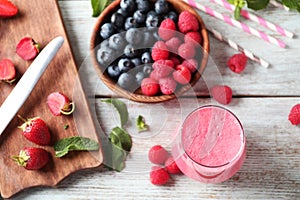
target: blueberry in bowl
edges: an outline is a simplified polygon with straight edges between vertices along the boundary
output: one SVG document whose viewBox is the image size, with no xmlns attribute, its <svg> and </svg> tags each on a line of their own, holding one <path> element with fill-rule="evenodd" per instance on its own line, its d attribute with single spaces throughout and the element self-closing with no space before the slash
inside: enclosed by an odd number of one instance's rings
<svg viewBox="0 0 300 200">
<path fill-rule="evenodd" d="M 205 28 L 205 25 L 198 13 L 186 3 L 176 0 L 114 0 L 100 15 L 95 24 L 91 39 L 91 53 L 94 66 L 97 73 L 106 86 L 119 95 L 137 102 L 145 102 L 149 103 L 160 102 L 175 98 L 187 91 L 199 80 L 206 66 L 210 49 L 208 34 Z"/>
</svg>

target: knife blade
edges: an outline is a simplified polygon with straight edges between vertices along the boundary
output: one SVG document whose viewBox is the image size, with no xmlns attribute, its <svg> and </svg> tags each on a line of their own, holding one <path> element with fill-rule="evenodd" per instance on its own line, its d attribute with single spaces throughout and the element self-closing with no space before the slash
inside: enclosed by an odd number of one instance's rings
<svg viewBox="0 0 300 200">
<path fill-rule="evenodd" d="M 38 55 L 31 64 L 16 85 L 9 95 L 2 104 L 0 108 L 0 135 L 2 134 L 7 126 L 18 111 L 24 103 L 34 88 L 36 84 L 46 69 L 48 65 L 56 54 L 64 42 L 64 38 L 62 36 L 58 36 L 48 43 Z"/>
</svg>

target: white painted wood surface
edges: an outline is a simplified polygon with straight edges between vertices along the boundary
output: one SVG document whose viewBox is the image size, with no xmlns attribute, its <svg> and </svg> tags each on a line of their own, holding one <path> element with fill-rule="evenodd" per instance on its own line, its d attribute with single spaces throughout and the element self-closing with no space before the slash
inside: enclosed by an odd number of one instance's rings
<svg viewBox="0 0 300 200">
<path fill-rule="evenodd" d="M 253 22 L 243 21 L 285 41 L 289 48 L 282 49 L 259 39 L 204 14 L 200 13 L 206 23 L 210 26 L 222 32 L 226 37 L 230 38 L 269 61 L 272 65 L 268 70 L 258 64 L 250 61 L 245 72 L 239 75 L 232 73 L 226 66 L 227 57 L 237 52 L 211 37 L 211 56 L 217 66 L 221 79 L 216 78 L 207 71 L 206 82 L 209 86 L 218 83 L 223 83 L 232 87 L 235 96 L 231 104 L 226 107 L 236 114 L 244 126 L 248 150 L 246 160 L 241 170 L 231 179 L 223 183 L 215 185 L 208 185 L 196 182 L 182 175 L 174 176 L 172 181 L 166 186 L 158 187 L 151 185 L 148 173 L 151 166 L 146 156 L 149 148 L 153 145 L 158 143 L 170 148 L 170 135 L 174 132 L 187 112 L 200 105 L 218 104 L 208 97 L 209 93 L 203 88 L 204 82 L 200 81 L 194 88 L 195 93 L 205 96 L 197 99 L 185 97 L 183 101 L 178 102 L 174 100 L 158 104 L 144 104 L 126 101 L 132 120 L 140 113 L 145 117 L 151 128 L 151 133 L 141 135 L 132 131 L 134 143 L 132 152 L 127 161 L 127 166 L 123 172 L 117 173 L 100 169 L 87 170 L 76 173 L 65 179 L 55 188 L 32 188 L 17 195 L 12 199 L 137 199 L 277 199 L 300 199 L 300 128 L 290 124 L 287 118 L 291 107 L 296 103 L 300 103 L 300 34 L 300 14 L 293 12 L 289 12 L 270 6 L 265 10 L 256 13 L 278 24 L 295 33 L 296 37 L 292 39 L 283 37 L 278 34 L 258 26 Z M 96 89 L 93 94 L 100 95 L 104 98 L 113 94 L 95 77 L 91 66 L 87 67 L 85 60 L 89 55 L 89 43 L 92 30 L 96 19 L 91 17 L 92 12 L 89 0 L 60 0 L 59 3 L 64 21 L 79 70 L 91 79 L 86 82 Z M 98 116 L 98 120 L 105 132 L 117 123 L 106 117 L 114 112 L 109 106 L 101 104 L 100 98 L 95 100 L 96 104 L 95 109 Z M 206 0 L 204 3 L 222 12 L 228 11 Z M 192 92 L 188 93 L 194 97 Z"/>
</svg>

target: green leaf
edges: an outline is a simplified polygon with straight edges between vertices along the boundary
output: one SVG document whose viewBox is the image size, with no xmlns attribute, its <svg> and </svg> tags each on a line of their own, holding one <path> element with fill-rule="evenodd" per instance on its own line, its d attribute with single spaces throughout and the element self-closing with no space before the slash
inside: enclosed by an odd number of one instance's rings
<svg viewBox="0 0 300 200">
<path fill-rule="evenodd" d="M 240 19 L 240 15 L 241 9 L 242 8 L 236 7 L 234 11 L 234 17 L 237 21 L 238 20 Z"/>
<path fill-rule="evenodd" d="M 95 17 L 99 16 L 102 11 L 114 0 L 91 0 L 91 4 L 92 6 L 93 12 L 92 16 Z"/>
<path fill-rule="evenodd" d="M 109 136 L 109 138 L 112 143 L 113 144 L 124 150 L 128 152 L 130 152 L 132 145 L 132 141 L 131 137 L 126 131 L 119 127 L 114 127 L 116 128 L 113 128 Z"/>
<path fill-rule="evenodd" d="M 126 104 L 120 100 L 112 98 L 110 99 L 102 100 L 102 102 L 109 103 L 113 105 L 115 107 L 119 114 L 121 126 L 122 127 L 127 123 L 128 119 L 128 114 L 129 116 Z"/>
<path fill-rule="evenodd" d="M 136 122 L 136 126 L 139 132 L 146 131 L 150 128 L 149 127 L 145 122 L 145 120 L 143 116 L 139 115 L 137 118 Z"/>
<path fill-rule="evenodd" d="M 60 140 L 54 144 L 55 156 L 58 157 L 62 157 L 66 155 L 69 151 L 94 150 L 98 150 L 99 148 L 99 143 L 89 138 L 77 136 L 75 136 L 73 137 L 65 138 Z"/>
<path fill-rule="evenodd" d="M 291 9 L 294 9 L 298 11 L 299 13 L 300 11 L 300 0 L 282 0 L 282 3 L 286 6 Z"/>
<path fill-rule="evenodd" d="M 254 10 L 258 10 L 266 8 L 269 3 L 269 0 L 246 0 L 247 2 L 248 9 L 249 8 Z"/>
</svg>

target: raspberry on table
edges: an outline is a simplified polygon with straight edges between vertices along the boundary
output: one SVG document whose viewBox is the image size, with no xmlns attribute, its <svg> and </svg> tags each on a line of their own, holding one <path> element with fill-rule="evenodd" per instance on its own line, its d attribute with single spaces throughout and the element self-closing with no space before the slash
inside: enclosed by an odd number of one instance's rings
<svg viewBox="0 0 300 200">
<path fill-rule="evenodd" d="M 176 33 L 176 25 L 174 21 L 172 19 L 168 18 L 166 19 L 164 19 L 161 23 L 158 29 L 158 35 L 159 35 L 161 39 L 165 40 L 169 40 L 169 39 L 173 38 Z"/>
<path fill-rule="evenodd" d="M 180 45 L 178 49 L 178 53 L 181 57 L 185 59 L 189 59 L 193 58 L 196 54 L 196 50 L 194 45 L 190 43 L 184 43 Z"/>
<path fill-rule="evenodd" d="M 149 161 L 153 163 L 154 164 L 164 164 L 166 160 L 169 156 L 169 154 L 165 148 L 160 145 L 156 145 L 152 147 L 151 147 L 148 153 L 148 157 Z"/>
<path fill-rule="evenodd" d="M 181 44 L 182 44 L 181 40 L 177 37 L 174 37 L 170 39 L 165 42 L 165 43 L 167 47 L 170 51 L 171 52 L 176 54 L 178 53 L 178 49 Z"/>
<path fill-rule="evenodd" d="M 169 53 L 168 49 L 166 45 L 163 41 L 157 41 L 154 45 L 152 49 L 152 53 L 151 54 L 152 58 L 154 61 L 164 59 L 168 59 L 169 55 Z"/>
<path fill-rule="evenodd" d="M 290 111 L 288 118 L 292 125 L 299 125 L 300 123 L 300 104 L 297 104 L 293 106 Z"/>
<path fill-rule="evenodd" d="M 184 11 L 180 13 L 178 20 L 178 24 L 177 24 L 179 29 L 182 33 L 186 33 L 192 31 L 198 31 L 199 29 L 199 24 L 197 19 L 195 15 L 194 15 L 188 11 Z"/>
<path fill-rule="evenodd" d="M 218 102 L 225 105 L 230 103 L 232 98 L 232 90 L 229 86 L 225 85 L 217 85 L 211 88 L 211 94 L 214 99 Z"/>
<path fill-rule="evenodd" d="M 177 82 L 171 77 L 170 76 L 162 78 L 159 81 L 160 89 L 163 94 L 169 95 L 175 92 L 177 86 Z"/>
<path fill-rule="evenodd" d="M 241 53 L 237 54 L 236 54 L 230 57 L 227 63 L 228 67 L 234 72 L 236 73 L 240 73 L 243 72 L 247 64 L 247 61 L 248 59 L 245 54 Z"/>
<path fill-rule="evenodd" d="M 148 96 L 152 96 L 156 95 L 159 91 L 159 85 L 157 81 L 151 78 L 144 78 L 141 82 L 141 89 L 143 94 Z M 155 162 L 156 161 L 154 157 Z M 151 156 L 153 156 L 152 154 Z M 152 157 L 151 158 L 152 160 Z"/>
<path fill-rule="evenodd" d="M 165 169 L 171 174 L 180 174 L 181 172 L 181 171 L 174 160 L 175 159 L 171 156 L 166 160 L 165 165 Z"/>
<path fill-rule="evenodd" d="M 163 168 L 159 166 L 154 166 L 151 168 L 150 175 L 150 182 L 155 185 L 163 185 L 167 183 L 169 181 L 170 177 L 169 173 Z"/>
</svg>

